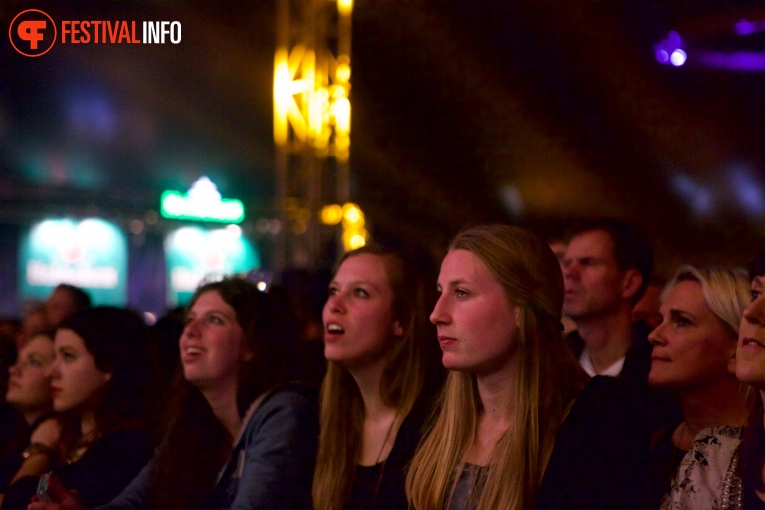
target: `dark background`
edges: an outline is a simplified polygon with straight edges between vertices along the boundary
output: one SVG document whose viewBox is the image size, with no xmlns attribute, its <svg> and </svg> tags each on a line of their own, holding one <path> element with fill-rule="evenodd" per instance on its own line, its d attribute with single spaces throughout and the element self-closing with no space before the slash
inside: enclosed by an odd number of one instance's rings
<svg viewBox="0 0 765 510">
<path fill-rule="evenodd" d="M 470 1 L 404 2 L 359 0 L 353 13 L 351 168 L 354 200 L 364 209 L 373 237 L 437 260 L 449 239 L 463 226 L 483 222 L 509 222 L 529 227 L 549 238 L 559 237 L 572 219 L 600 215 L 617 216 L 637 224 L 654 242 L 659 270 L 670 275 L 679 262 L 743 264 L 764 245 L 765 193 L 763 184 L 765 73 L 704 67 L 694 57 L 693 50 L 765 54 L 763 32 L 737 37 L 731 28 L 737 19 L 765 20 L 759 2 L 625 1 L 505 2 Z M 124 223 L 157 209 L 162 189 L 186 190 L 201 174 L 211 177 L 224 196 L 243 199 L 251 218 L 274 217 L 274 147 L 272 131 L 272 87 L 275 40 L 274 2 L 95 1 L 59 3 L 8 0 L 0 5 L 3 33 L 0 48 L 0 218 L 6 233 L 45 214 L 102 215 Z M 30 59 L 14 52 L 7 40 L 8 26 L 18 11 L 39 7 L 56 19 L 181 20 L 183 40 L 180 45 L 57 45 L 45 56 Z M 688 62 L 680 68 L 658 64 L 652 46 L 676 29 L 687 46 Z M 4 266 L 10 258 L 7 241 L 0 243 Z"/>
</svg>

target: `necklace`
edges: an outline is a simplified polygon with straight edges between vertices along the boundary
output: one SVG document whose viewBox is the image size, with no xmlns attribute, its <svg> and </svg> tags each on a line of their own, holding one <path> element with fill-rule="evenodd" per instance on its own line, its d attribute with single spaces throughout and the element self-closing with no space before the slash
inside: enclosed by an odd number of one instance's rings
<svg viewBox="0 0 765 510">
<path fill-rule="evenodd" d="M 398 411 L 392 420 L 385 437 L 375 462 L 375 466 L 379 464 L 386 445 L 390 437 L 398 416 Z M 373 500 L 375 508 L 377 504 L 377 499 L 386 464 L 389 456 L 382 462 L 379 473 L 375 488 Z"/>
</svg>

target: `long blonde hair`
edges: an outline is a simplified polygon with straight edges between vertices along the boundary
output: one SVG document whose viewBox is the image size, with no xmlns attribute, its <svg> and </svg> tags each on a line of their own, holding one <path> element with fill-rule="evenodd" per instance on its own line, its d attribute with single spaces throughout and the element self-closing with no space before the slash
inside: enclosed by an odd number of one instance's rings
<svg viewBox="0 0 765 510">
<path fill-rule="evenodd" d="M 319 446 L 312 490 L 313 503 L 316 510 L 330 510 L 343 508 L 348 500 L 355 476 L 355 469 L 361 445 L 364 406 L 360 392 L 352 376 L 344 367 L 330 360 L 321 389 L 321 425 Z M 395 408 L 400 416 L 407 416 L 421 392 L 425 381 L 425 363 L 423 344 L 427 339 L 427 324 L 424 311 L 423 286 L 417 272 L 397 254 L 376 246 L 367 246 L 347 253 L 341 260 L 340 265 L 348 258 L 365 253 L 380 257 L 384 261 L 387 279 L 394 296 L 394 315 L 404 330 L 403 336 L 394 342 L 380 384 L 380 393 L 384 403 Z"/>
<path fill-rule="evenodd" d="M 504 225 L 491 225 L 472 228 L 458 234 L 448 250 L 467 250 L 480 259 L 503 287 L 509 302 L 522 307 L 518 341 L 519 369 L 516 380 L 507 382 L 514 388 L 513 407 L 516 411 L 513 423 L 494 446 L 489 461 L 490 468 L 476 508 L 480 510 L 497 509 L 518 510 L 531 507 L 554 444 L 555 436 L 568 408 L 587 379 L 566 346 L 561 334 L 560 321 L 563 293 L 563 279 L 558 261 L 548 246 L 526 230 Z M 442 394 L 435 425 L 415 455 L 407 476 L 406 489 L 411 508 L 418 510 L 442 509 L 449 499 L 456 481 L 455 469 L 461 466 L 466 450 L 475 439 L 478 416 L 482 409 L 474 374 L 466 372 L 450 371 Z"/>
</svg>

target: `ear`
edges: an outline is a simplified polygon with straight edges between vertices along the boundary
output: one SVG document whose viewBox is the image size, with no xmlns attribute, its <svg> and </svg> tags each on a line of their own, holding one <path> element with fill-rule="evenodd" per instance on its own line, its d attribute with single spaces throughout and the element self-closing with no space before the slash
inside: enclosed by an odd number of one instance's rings
<svg viewBox="0 0 765 510">
<path fill-rule="evenodd" d="M 641 274 L 637 269 L 632 268 L 625 271 L 622 281 L 622 297 L 627 300 L 631 300 L 634 297 L 641 287 L 643 282 L 643 278 Z"/>
<path fill-rule="evenodd" d="M 248 350 L 244 352 L 243 357 L 242 356 L 243 361 L 248 362 L 253 360 L 255 356 L 255 354 L 253 350 Z"/>
<path fill-rule="evenodd" d="M 106 383 L 110 381 L 112 377 L 112 373 L 108 372 L 104 372 L 106 373 L 103 373 L 103 382 Z"/>
<path fill-rule="evenodd" d="M 516 305 L 513 309 L 514 318 L 516 327 L 520 329 L 521 313 L 521 306 Z"/>
<path fill-rule="evenodd" d="M 398 320 L 397 319 L 394 323 L 393 328 L 393 335 L 396 337 L 401 337 L 405 334 L 403 328 Z"/>
</svg>

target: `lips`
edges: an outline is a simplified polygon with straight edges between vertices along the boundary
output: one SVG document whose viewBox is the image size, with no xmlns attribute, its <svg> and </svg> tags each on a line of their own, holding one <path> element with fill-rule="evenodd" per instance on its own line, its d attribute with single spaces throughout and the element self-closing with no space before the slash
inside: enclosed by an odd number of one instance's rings
<svg viewBox="0 0 765 510">
<path fill-rule="evenodd" d="M 760 349 L 765 349 L 765 343 L 762 342 L 753 338 L 744 338 L 741 343 L 742 347 L 753 350 Z"/>
<path fill-rule="evenodd" d="M 339 339 L 345 332 L 344 328 L 340 324 L 330 322 L 326 324 L 324 334 L 324 340 L 330 342 Z"/>
<path fill-rule="evenodd" d="M 181 350 L 181 359 L 183 363 L 187 363 L 192 362 L 199 358 L 206 350 L 200 346 L 194 345 L 184 345 Z"/>
<path fill-rule="evenodd" d="M 54 397 L 61 393 L 61 389 L 56 387 L 51 387 L 50 394 Z"/>
<path fill-rule="evenodd" d="M 438 338 L 439 344 L 442 349 L 447 348 L 457 343 L 457 341 L 455 338 L 446 336 L 444 335 L 439 335 Z"/>
</svg>

